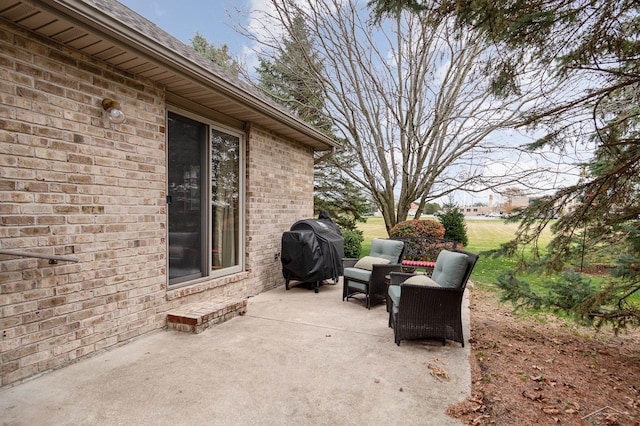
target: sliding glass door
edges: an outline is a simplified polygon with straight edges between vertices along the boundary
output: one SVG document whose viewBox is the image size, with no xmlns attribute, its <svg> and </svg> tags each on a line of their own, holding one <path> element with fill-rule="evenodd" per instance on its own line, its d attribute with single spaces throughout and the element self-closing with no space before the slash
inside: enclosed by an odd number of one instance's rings
<svg viewBox="0 0 640 426">
<path fill-rule="evenodd" d="M 212 128 L 211 133 L 211 167 L 212 177 L 211 181 L 212 225 L 212 268 L 217 269 L 236 265 L 238 260 L 238 241 L 240 192 L 239 188 L 240 176 L 239 160 L 240 156 L 240 138 Z"/>
<path fill-rule="evenodd" d="M 243 184 L 243 139 L 241 134 L 221 129 L 213 123 L 199 120 L 170 112 L 168 116 L 168 216 L 169 236 L 168 240 L 169 272 L 169 285 L 183 284 L 202 277 L 224 275 L 242 270 L 242 254 Z"/>
</svg>

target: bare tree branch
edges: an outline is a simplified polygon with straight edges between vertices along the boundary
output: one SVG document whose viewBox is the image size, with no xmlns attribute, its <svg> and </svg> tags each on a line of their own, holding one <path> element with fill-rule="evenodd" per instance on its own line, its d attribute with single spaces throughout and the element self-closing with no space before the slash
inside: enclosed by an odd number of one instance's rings
<svg viewBox="0 0 640 426">
<path fill-rule="evenodd" d="M 498 98 L 491 95 L 489 80 L 485 73 L 494 47 L 485 43 L 472 31 L 463 32 L 456 29 L 452 20 L 443 20 L 438 23 L 427 14 L 403 13 L 380 21 L 375 26 L 367 21 L 369 13 L 360 2 L 353 0 L 328 0 L 306 3 L 300 7 L 295 0 L 271 0 L 272 13 L 265 13 L 261 34 L 274 33 L 271 27 L 276 22 L 286 34 L 292 35 L 294 17 L 301 14 L 315 44 L 313 54 L 322 61 L 322 69 L 314 68 L 314 83 L 321 82 L 326 98 L 325 114 L 334 122 L 335 131 L 344 141 L 343 149 L 351 154 L 349 163 L 339 165 L 345 173 L 369 191 L 383 214 L 387 229 L 406 219 L 412 202 L 420 200 L 421 205 L 458 189 L 482 183 L 485 188 L 504 184 L 506 175 L 498 176 L 485 173 L 484 163 L 496 152 L 514 147 L 513 140 L 491 145 L 487 139 L 493 132 L 519 125 L 521 113 L 541 97 L 540 91 L 531 90 L 517 96 Z M 533 177 L 534 171 L 510 168 L 507 182 L 515 182 Z M 275 58 L 282 50 L 277 37 L 265 39 L 263 35 L 259 42 L 276 48 Z"/>
</svg>

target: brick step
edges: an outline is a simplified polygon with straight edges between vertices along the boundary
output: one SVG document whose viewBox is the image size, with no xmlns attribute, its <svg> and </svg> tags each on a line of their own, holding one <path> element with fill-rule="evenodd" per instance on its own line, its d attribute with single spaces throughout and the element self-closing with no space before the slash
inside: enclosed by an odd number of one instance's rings
<svg viewBox="0 0 640 426">
<path fill-rule="evenodd" d="M 199 333 L 214 325 L 228 320 L 236 316 L 245 314 L 247 310 L 247 300 L 245 299 L 240 301 L 218 300 L 188 304 L 177 308 L 167 313 L 167 323 L 168 329 L 173 330 L 195 333 Z"/>
</svg>

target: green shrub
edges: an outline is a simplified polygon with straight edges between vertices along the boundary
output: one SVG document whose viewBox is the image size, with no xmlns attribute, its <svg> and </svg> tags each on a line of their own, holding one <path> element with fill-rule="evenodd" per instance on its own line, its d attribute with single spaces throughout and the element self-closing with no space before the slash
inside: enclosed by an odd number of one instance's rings
<svg viewBox="0 0 640 426">
<path fill-rule="evenodd" d="M 344 240 L 344 254 L 346 258 L 359 258 L 362 243 L 364 239 L 362 231 L 352 230 L 346 230 L 341 232 Z"/>
<path fill-rule="evenodd" d="M 444 238 L 445 232 L 445 227 L 437 221 L 427 219 L 429 220 L 409 220 L 398 223 L 392 228 L 389 234 L 390 237 L 427 237 Z"/>
<path fill-rule="evenodd" d="M 446 230 L 443 238 L 456 241 L 464 246 L 468 245 L 467 229 L 463 212 L 456 206 L 451 204 L 444 205 L 444 211 L 439 216 L 440 222 Z"/>
</svg>

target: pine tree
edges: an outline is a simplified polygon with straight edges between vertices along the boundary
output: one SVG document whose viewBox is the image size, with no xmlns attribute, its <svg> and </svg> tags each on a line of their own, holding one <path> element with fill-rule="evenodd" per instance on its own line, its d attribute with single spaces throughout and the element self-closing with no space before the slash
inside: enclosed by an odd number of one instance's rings
<svg viewBox="0 0 640 426">
<path fill-rule="evenodd" d="M 290 33 L 284 41 L 281 49 L 275 57 L 271 59 L 260 57 L 257 69 L 259 88 L 275 101 L 287 107 L 308 123 L 331 135 L 331 119 L 325 115 L 325 102 L 323 90 L 311 76 L 314 75 L 311 68 L 322 69 L 322 64 L 314 53 L 312 41 L 304 24 L 302 16 L 295 15 Z M 316 215 L 323 210 L 328 212 L 341 229 L 355 231 L 357 222 L 365 221 L 364 214 L 371 210 L 365 192 L 335 166 L 335 161 L 331 158 L 314 165 L 314 210 Z M 333 156 L 343 155 L 338 151 Z"/>
<path fill-rule="evenodd" d="M 209 43 L 204 36 L 196 32 L 195 36 L 191 41 L 194 50 L 206 57 L 219 66 L 234 76 L 239 76 L 240 66 L 237 61 L 229 54 L 228 47 L 226 44 L 219 47 L 215 46 L 213 43 Z"/>
<path fill-rule="evenodd" d="M 498 54 L 491 69 L 494 92 L 501 94 L 516 93 L 520 88 L 520 63 L 536 62 L 553 70 L 555 78 L 570 90 L 528 110 L 523 122 L 548 133 L 527 148 L 533 152 L 544 149 L 571 150 L 577 142 L 593 147 L 593 157 L 582 165 L 585 172 L 579 182 L 540 199 L 515 215 L 520 224 L 516 238 L 498 252 L 509 255 L 525 253 L 525 247 L 531 247 L 536 261 L 522 259 L 522 265 L 558 272 L 570 265 L 575 269 L 581 268 L 585 258 L 601 259 L 604 254 L 612 253 L 613 273 L 597 286 L 582 274 L 566 273 L 537 292 L 513 273 L 499 279 L 505 298 L 520 305 L 545 306 L 567 312 L 596 325 L 610 323 L 617 329 L 640 324 L 640 3 L 628 0 L 596 0 L 588 2 L 577 0 L 445 0 L 431 3 L 418 0 L 372 0 L 370 4 L 377 17 L 407 9 L 419 14 L 428 9 L 437 10 L 441 17 L 455 17 L 463 31 L 476 31 L 495 44 Z M 543 229 L 551 225 L 555 235 L 545 254 L 538 251 L 538 239 Z M 561 214 L 567 204 L 575 204 L 576 208 L 552 224 L 551 219 Z"/>
<path fill-rule="evenodd" d="M 445 232 L 444 239 L 453 240 L 458 242 L 464 246 L 468 245 L 468 240 L 467 231 L 464 214 L 458 206 L 449 202 L 443 206 L 442 212 L 438 215 L 438 219 L 445 228 Z"/>
</svg>

